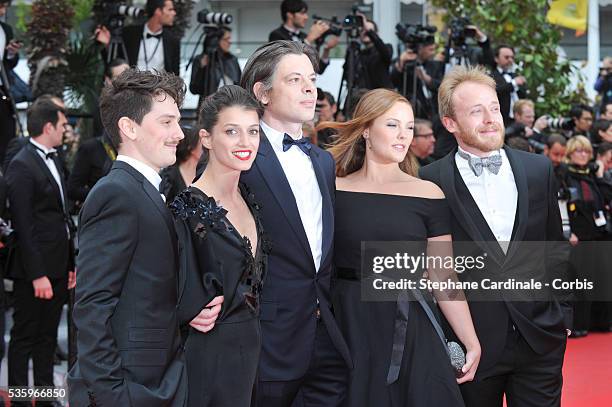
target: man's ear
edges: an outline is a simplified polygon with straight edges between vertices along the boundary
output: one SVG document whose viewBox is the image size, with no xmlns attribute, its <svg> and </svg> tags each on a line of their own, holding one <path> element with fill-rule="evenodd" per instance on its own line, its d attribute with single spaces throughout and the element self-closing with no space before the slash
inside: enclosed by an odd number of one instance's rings
<svg viewBox="0 0 612 407">
<path fill-rule="evenodd" d="M 255 96 L 263 105 L 267 105 L 269 102 L 269 97 L 267 93 L 264 89 L 264 86 L 262 82 L 256 82 L 253 86 L 253 92 Z"/>
<path fill-rule="evenodd" d="M 135 140 L 137 136 L 135 126 L 137 124 L 127 117 L 124 116 L 119 119 L 118 123 L 118 127 L 120 131 L 120 134 L 124 136 L 133 141 Z"/>
<path fill-rule="evenodd" d="M 199 138 L 201 143 L 204 147 L 205 148 L 209 150 L 212 149 L 212 144 L 211 135 L 207 130 L 203 129 L 202 128 L 199 132 Z"/>
<path fill-rule="evenodd" d="M 458 128 L 457 124 L 454 119 L 448 116 L 443 116 L 442 119 L 442 123 L 447 130 L 451 133 L 455 133 L 456 132 Z"/>
</svg>

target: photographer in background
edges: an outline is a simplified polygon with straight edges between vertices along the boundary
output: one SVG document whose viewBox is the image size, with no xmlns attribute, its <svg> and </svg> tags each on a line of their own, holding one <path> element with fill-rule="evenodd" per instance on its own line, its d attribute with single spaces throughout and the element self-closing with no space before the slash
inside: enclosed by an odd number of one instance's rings
<svg viewBox="0 0 612 407">
<path fill-rule="evenodd" d="M 21 42 L 14 40 L 13 35 L 12 28 L 7 24 L 0 22 L 0 61 L 2 74 L 0 77 L 0 162 L 3 161 L 7 146 L 10 140 L 16 136 L 16 129 L 15 114 L 11 100 L 10 100 L 8 75 L 18 63 L 19 55 L 19 50 L 22 46 Z M 11 0 L 0 0 L 0 17 L 4 17 L 11 4 Z"/>
<path fill-rule="evenodd" d="M 601 102 L 602 107 L 612 103 L 612 57 L 607 57 L 603 60 L 599 75 L 595 83 L 594 88 L 602 97 Z"/>
<path fill-rule="evenodd" d="M 337 105 L 334 96 L 330 93 L 317 88 L 317 99 L 315 113 L 316 125 L 321 122 L 325 122 L 336 121 Z M 320 147 L 324 148 L 330 144 L 331 144 L 333 136 L 337 134 L 334 129 L 327 128 L 317 131 L 317 143 Z"/>
<path fill-rule="evenodd" d="M 180 76 L 180 38 L 175 37 L 169 30 L 163 30 L 164 26 L 173 26 L 176 13 L 173 2 L 169 0 L 147 0 L 145 10 L 149 20 L 144 24 L 126 26 L 122 31 L 122 38 L 127 55 L 123 55 L 122 47 L 118 47 L 118 53 L 114 57 L 127 59 L 130 66 L 136 66 L 141 70 L 149 71 L 153 70 L 171 72 Z M 107 27 L 101 26 L 96 31 L 96 40 L 108 47 L 111 41 L 111 35 Z"/>
<path fill-rule="evenodd" d="M 458 17 L 450 21 L 449 28 L 449 36 L 445 51 L 447 70 L 456 65 L 472 66 L 476 65 L 493 66 L 494 60 L 489 40 L 487 36 L 474 25 L 470 24 L 470 20 L 464 17 Z"/>
<path fill-rule="evenodd" d="M 392 61 L 393 49 L 391 45 L 384 43 L 378 35 L 378 29 L 376 25 L 373 21 L 369 20 L 360 12 L 355 13 L 363 23 L 360 32 L 360 40 L 363 45 L 360 51 L 357 69 L 357 80 L 355 84 L 358 89 L 369 89 L 384 88 L 393 89 L 393 84 L 390 77 L 389 70 Z"/>
<path fill-rule="evenodd" d="M 419 25 L 402 27 L 399 23 L 396 27 L 396 35 L 405 45 L 405 49 L 392 66 L 391 73 L 391 81 L 401 94 L 410 100 L 413 106 L 416 117 L 432 120 L 438 111 L 437 92 L 444 75 L 445 67 L 443 62 L 434 60 L 436 49 L 434 34 L 436 28 Z M 414 96 L 416 90 L 416 99 Z"/>
<path fill-rule="evenodd" d="M 515 70 L 515 51 L 511 46 L 503 44 L 496 47 L 494 60 L 496 65 L 491 70 L 491 75 L 494 79 L 496 83 L 496 89 L 505 126 L 511 124 L 514 118 L 513 108 L 515 103 L 521 98 L 525 97 L 525 92 L 523 88 L 526 84 L 526 80 L 524 76 L 516 75 Z"/>
<path fill-rule="evenodd" d="M 283 0 L 281 4 L 281 15 L 283 24 L 269 34 L 269 41 L 284 40 L 303 42 L 316 48 L 318 53 L 323 45 L 323 51 L 319 61 L 318 74 L 323 74 L 329 63 L 329 54 L 332 49 L 338 45 L 339 38 L 333 35 L 327 36 L 326 34 L 330 28 L 329 24 L 324 21 L 315 21 L 307 34 L 301 31 L 305 27 L 309 17 L 307 4 L 301 0 Z M 325 37 L 329 37 L 324 45 L 322 41 Z"/>
<path fill-rule="evenodd" d="M 213 31 L 207 34 L 202 53 L 194 58 L 191 74 L 191 81 L 189 87 L 191 93 L 200 95 L 198 103 L 199 108 L 203 99 L 215 90 L 224 85 L 240 84 L 241 70 L 237 57 L 230 52 L 232 41 L 232 32 L 231 28 L 224 26 L 220 26 Z M 208 88 L 212 91 L 207 91 L 207 81 L 213 81 Z M 215 59 L 215 64 L 210 64 L 211 58 Z M 214 72 L 209 72 L 212 65 Z"/>
</svg>

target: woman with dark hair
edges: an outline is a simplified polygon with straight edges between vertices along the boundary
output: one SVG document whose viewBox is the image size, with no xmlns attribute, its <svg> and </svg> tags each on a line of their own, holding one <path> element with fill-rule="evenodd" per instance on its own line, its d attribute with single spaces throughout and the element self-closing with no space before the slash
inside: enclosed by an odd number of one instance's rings
<svg viewBox="0 0 612 407">
<path fill-rule="evenodd" d="M 160 185 L 160 190 L 166 198 L 166 202 L 171 203 L 178 194 L 194 181 L 196 174 L 196 168 L 203 152 L 203 148 L 200 142 L 200 137 L 197 130 L 191 127 L 182 126 L 182 128 L 185 138 L 180 141 L 176 153 L 176 163 L 173 165 L 164 169 L 160 174 L 162 181 Z"/>
<path fill-rule="evenodd" d="M 182 321 L 189 321 L 201 311 L 197 310 L 212 301 L 214 307 L 222 308 L 213 328 L 205 334 L 190 328 L 185 342 L 185 355 L 189 385 L 188 406 L 249 407 L 258 366 L 261 343 L 259 319 L 259 300 L 266 263 L 268 246 L 265 242 L 257 205 L 252 194 L 239 181 L 241 172 L 250 169 L 257 154 L 259 143 L 259 124 L 258 103 L 244 90 L 237 85 L 224 86 L 202 102 L 199 115 L 200 139 L 209 156 L 209 161 L 201 177 L 176 197 L 170 206 L 175 216 L 181 256 L 178 312 Z"/>
<path fill-rule="evenodd" d="M 336 191 L 334 256 L 338 276 L 333 295 L 335 315 L 349 346 L 354 366 L 350 377 L 348 395 L 343 405 L 353 407 L 382 406 L 464 406 L 458 384 L 473 379 L 481 353 L 468 307 L 461 290 L 451 293 L 460 297 L 448 302 L 445 292 L 434 292 L 440 309 L 467 350 L 466 363 L 452 368 L 443 333 L 435 317 L 430 292 L 414 289 L 393 296 L 393 301 L 363 301 L 361 280 L 370 279 L 372 274 L 360 274 L 362 242 L 415 242 L 422 251 L 452 255 L 450 229 L 450 211 L 442 191 L 433 183 L 416 178 L 416 159 L 409 150 L 414 130 L 414 117 L 411 105 L 404 97 L 391 90 L 378 89 L 367 92 L 358 103 L 352 119 L 344 123 L 321 123 L 320 127 L 337 129 L 339 136 L 329 150 L 336 160 Z M 440 270 L 429 268 L 421 271 L 428 273 L 430 280 L 457 279 L 453 270 Z"/>
</svg>

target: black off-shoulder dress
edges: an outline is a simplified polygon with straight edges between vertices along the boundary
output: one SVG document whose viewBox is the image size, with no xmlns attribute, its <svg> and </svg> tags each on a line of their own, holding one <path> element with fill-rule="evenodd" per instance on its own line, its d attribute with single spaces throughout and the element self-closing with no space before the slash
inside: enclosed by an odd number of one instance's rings
<svg viewBox="0 0 612 407">
<path fill-rule="evenodd" d="M 217 204 L 214 198 L 194 187 L 189 187 L 178 195 L 171 205 L 176 221 L 177 235 L 179 239 L 181 274 L 185 277 L 179 300 L 178 310 L 180 319 L 188 323 L 216 296 L 223 295 L 225 299 L 214 329 L 204 334 L 190 327 L 185 344 L 185 356 L 189 387 L 188 406 L 196 407 L 250 407 L 258 366 L 261 343 L 259 319 L 259 298 L 266 266 L 266 256 L 269 246 L 264 236 L 258 212 L 259 207 L 245 186 L 241 185 L 240 190 L 255 220 L 258 238 L 258 246 L 253 257 L 249 238 L 240 235 L 226 217 L 227 211 Z"/>
<path fill-rule="evenodd" d="M 445 348 L 421 305 L 415 301 L 379 302 L 363 301 L 361 294 L 361 241 L 403 241 L 418 242 L 426 248 L 427 238 L 451 234 L 450 211 L 446 200 L 383 194 L 354 192 L 338 190 L 336 196 L 334 259 L 338 276 L 333 292 L 333 303 L 336 317 L 350 350 L 354 366 L 350 376 L 348 393 L 343 406 L 348 407 L 440 407 L 464 407 L 463 401 Z M 422 296 L 432 298 L 425 291 Z"/>
</svg>

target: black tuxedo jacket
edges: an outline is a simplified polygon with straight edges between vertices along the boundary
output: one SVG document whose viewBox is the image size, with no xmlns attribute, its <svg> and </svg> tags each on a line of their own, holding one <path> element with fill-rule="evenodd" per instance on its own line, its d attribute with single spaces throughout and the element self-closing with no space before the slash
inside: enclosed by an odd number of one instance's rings
<svg viewBox="0 0 612 407">
<path fill-rule="evenodd" d="M 87 195 L 96 182 L 110 171 L 113 162 L 107 153 L 101 138 L 93 138 L 82 142 L 75 156 L 74 164 L 68 180 L 68 197 L 78 203 L 84 202 Z"/>
<path fill-rule="evenodd" d="M 164 67 L 165 71 L 174 73 L 180 77 L 180 38 L 175 37 L 169 30 L 165 29 L 162 32 L 162 48 L 164 55 Z M 136 66 L 138 61 L 138 54 L 143 36 L 144 24 L 139 24 L 125 27 L 122 33 L 122 37 L 126 48 L 127 56 L 122 56 L 127 59 L 130 66 Z M 122 51 L 120 50 L 118 57 L 121 57 Z"/>
<path fill-rule="evenodd" d="M 496 67 L 491 68 L 491 75 L 495 81 L 496 85 L 496 89 L 500 105 L 500 109 L 504 120 L 504 124 L 507 126 L 511 121 L 510 117 L 511 95 L 514 91 L 514 86 L 510 83 L 506 82 L 504 76 L 500 73 Z M 526 95 L 523 89 L 519 88 L 517 92 L 519 98 L 524 98 Z"/>
<path fill-rule="evenodd" d="M 318 299 L 322 318 L 326 326 L 332 341 L 349 366 L 351 366 L 349 351 L 335 320 L 331 309 L 330 290 L 332 271 L 335 187 L 335 166 L 331 154 L 313 145 L 310 156 L 322 197 L 322 219 L 323 227 L 321 264 L 317 273 L 304 227 L 301 222 L 296 200 L 280 163 L 268 139 L 262 136 L 257 157 L 251 169 L 241 175 L 241 179 L 255 195 L 257 202 L 261 204 L 261 213 L 264 228 L 272 243 L 272 251 L 268 258 L 268 268 L 264 283 L 261 308 L 262 350 L 260 361 L 259 379 L 266 381 L 287 381 L 301 378 L 309 366 L 315 339 L 316 323 L 315 312 Z"/>
<path fill-rule="evenodd" d="M 17 234 L 18 245 L 12 252 L 8 267 L 9 276 L 16 279 L 25 279 L 30 281 L 45 276 L 51 279 L 67 278 L 67 271 L 72 270 L 72 247 L 66 227 L 69 218 L 64 208 L 60 189 L 49 169 L 32 144 L 28 143 L 13 159 L 7 169 L 6 178 L 9 190 L 9 198 L 14 228 Z M 64 193 L 64 201 L 67 205 L 66 188 L 64 174 L 60 161 L 56 158 L 55 163 L 59 173 Z"/>
<path fill-rule="evenodd" d="M 276 29 L 269 33 L 269 42 L 280 40 L 284 40 L 293 41 L 294 34 L 285 28 L 283 24 Z M 325 70 L 329 64 L 329 61 L 319 60 L 319 64 L 317 74 L 323 74 Z M 307 35 L 304 32 L 300 31 L 297 36 L 303 43 Z M 317 48 L 317 52 L 319 47 L 314 47 Z"/>
<path fill-rule="evenodd" d="M 108 175 L 100 180 L 88 195 L 80 215 L 79 246 L 77 281 L 73 319 L 77 330 L 78 360 L 69 372 L 70 404 L 77 406 L 168 406 L 183 407 L 186 397 L 187 383 L 176 312 L 178 284 L 177 244 L 173 221 L 158 191 L 143 175 L 126 163 L 116 161 Z"/>
<path fill-rule="evenodd" d="M 436 184 L 443 190 L 452 212 L 452 235 L 455 242 L 484 242 L 483 250 L 490 254 L 487 266 L 478 277 L 482 278 L 495 275 L 503 275 L 504 271 L 516 270 L 521 266 L 522 256 L 517 255 L 522 242 L 537 241 L 563 241 L 561 221 L 557 199 L 556 182 L 551 164 L 546 157 L 509 148 L 505 148 L 514 176 L 518 193 L 517 211 L 510 245 L 506 256 L 503 252 L 460 175 L 455 163 L 456 149 L 443 158 L 421 169 L 419 176 Z M 509 325 L 513 323 L 534 351 L 541 355 L 557 348 L 566 337 L 566 329 L 571 327 L 572 313 L 567 292 L 549 301 L 509 301 L 500 296 L 499 301 L 489 302 L 468 302 L 482 350 L 479 373 L 496 364 L 504 348 Z M 554 274 L 560 278 L 566 278 L 567 251 L 543 253 L 541 267 L 533 267 L 533 276 L 544 278 L 540 273 Z M 460 279 L 468 278 L 459 274 Z"/>
</svg>

